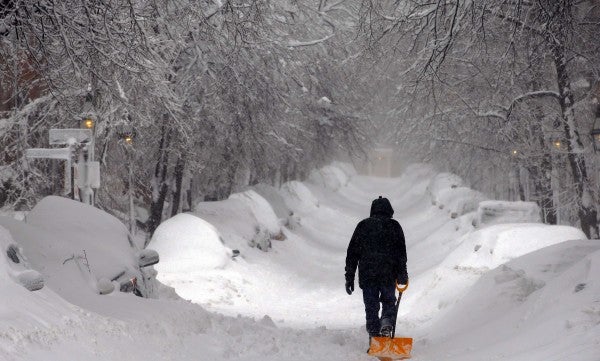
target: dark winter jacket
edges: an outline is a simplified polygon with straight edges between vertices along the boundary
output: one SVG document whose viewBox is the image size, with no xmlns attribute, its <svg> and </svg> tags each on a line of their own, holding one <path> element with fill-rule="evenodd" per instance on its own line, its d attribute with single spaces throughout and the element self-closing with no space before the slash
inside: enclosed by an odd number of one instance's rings
<svg viewBox="0 0 600 361">
<path fill-rule="evenodd" d="M 361 221 L 357 226 L 350 241 L 347 252 L 345 272 L 346 282 L 353 282 L 357 265 L 359 272 L 359 284 L 361 288 L 395 284 L 399 274 L 406 274 L 406 263 L 407 259 L 405 241 L 403 231 L 399 223 L 391 218 L 394 212 L 388 199 L 380 197 L 372 202 L 370 217 Z"/>
</svg>

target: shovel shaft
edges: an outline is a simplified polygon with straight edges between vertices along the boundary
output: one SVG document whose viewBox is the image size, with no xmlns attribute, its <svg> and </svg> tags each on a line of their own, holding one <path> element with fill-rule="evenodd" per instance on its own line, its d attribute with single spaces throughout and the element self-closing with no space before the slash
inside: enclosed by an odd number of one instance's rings
<svg viewBox="0 0 600 361">
<path fill-rule="evenodd" d="M 403 286 L 402 287 L 398 284 L 396 284 L 396 288 L 399 292 L 399 293 L 395 306 L 395 313 L 393 321 L 393 327 L 391 337 L 394 338 L 395 334 L 396 325 L 399 306 L 402 296 L 403 292 L 407 290 L 408 286 L 408 282 Z"/>
</svg>

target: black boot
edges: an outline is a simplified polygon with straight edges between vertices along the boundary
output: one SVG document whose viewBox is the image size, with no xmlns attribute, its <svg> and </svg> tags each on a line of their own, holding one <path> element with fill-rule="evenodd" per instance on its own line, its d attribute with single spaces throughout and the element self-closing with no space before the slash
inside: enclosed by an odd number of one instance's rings
<svg viewBox="0 0 600 361">
<path fill-rule="evenodd" d="M 392 333 L 393 329 L 391 325 L 383 325 L 381 329 L 381 336 L 384 337 L 392 337 Z"/>
</svg>

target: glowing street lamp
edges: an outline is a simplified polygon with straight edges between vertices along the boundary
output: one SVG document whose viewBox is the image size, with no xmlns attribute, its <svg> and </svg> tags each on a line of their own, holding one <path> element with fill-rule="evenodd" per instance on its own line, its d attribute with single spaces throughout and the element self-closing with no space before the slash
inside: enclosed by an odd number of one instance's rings
<svg viewBox="0 0 600 361">
<path fill-rule="evenodd" d="M 562 144 L 561 140 L 554 140 L 552 143 L 552 144 L 557 150 L 561 150 L 562 148 Z"/>
<path fill-rule="evenodd" d="M 130 124 L 121 124 L 117 126 L 117 133 L 121 141 L 125 143 L 127 145 L 133 145 L 134 139 L 136 135 L 136 131 L 135 130 Z"/>
<path fill-rule="evenodd" d="M 511 155 L 515 157 L 518 155 L 518 150 L 514 149 L 511 151 Z"/>
<path fill-rule="evenodd" d="M 82 121 L 81 122 L 81 128 L 89 129 L 93 129 L 95 124 L 94 120 L 90 117 L 84 117 Z"/>
</svg>

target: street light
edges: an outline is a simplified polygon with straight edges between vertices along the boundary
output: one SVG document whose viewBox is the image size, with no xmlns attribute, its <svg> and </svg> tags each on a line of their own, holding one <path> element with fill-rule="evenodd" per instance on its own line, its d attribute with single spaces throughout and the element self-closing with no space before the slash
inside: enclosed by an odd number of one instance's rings
<svg viewBox="0 0 600 361">
<path fill-rule="evenodd" d="M 93 129 L 95 124 L 94 120 L 90 117 L 84 117 L 81 123 L 81 128 L 89 129 Z"/>
<path fill-rule="evenodd" d="M 135 129 L 129 124 L 119 124 L 117 127 L 117 133 L 120 139 L 121 140 L 128 145 L 132 145 L 135 137 L 136 135 Z"/>
<path fill-rule="evenodd" d="M 136 232 L 135 204 L 134 202 L 135 198 L 133 164 L 133 144 L 136 133 L 135 128 L 130 124 L 131 118 L 127 113 L 124 118 L 127 119 L 127 123 L 122 123 L 117 125 L 116 130 L 119 140 L 125 151 L 126 155 L 126 162 L 128 173 L 128 187 L 129 213 L 129 230 L 131 235 L 134 236 Z"/>
<path fill-rule="evenodd" d="M 553 141 L 552 144 L 557 150 L 561 150 L 562 148 L 562 144 L 561 140 L 557 139 Z"/>
</svg>

